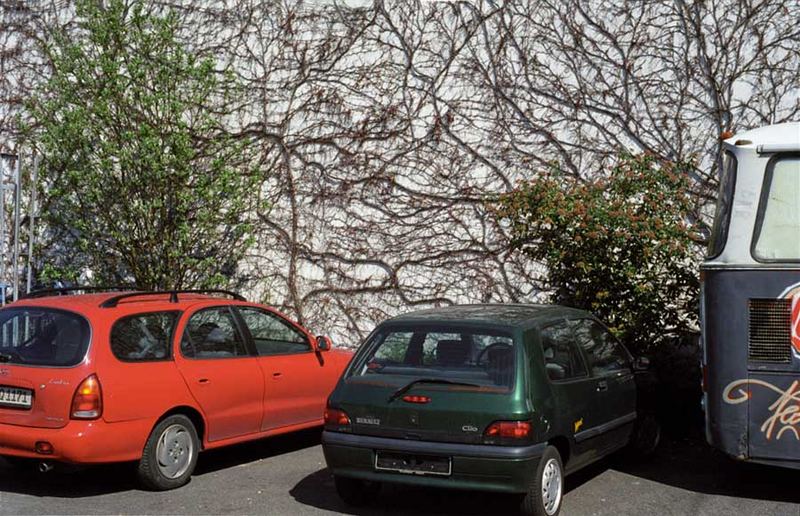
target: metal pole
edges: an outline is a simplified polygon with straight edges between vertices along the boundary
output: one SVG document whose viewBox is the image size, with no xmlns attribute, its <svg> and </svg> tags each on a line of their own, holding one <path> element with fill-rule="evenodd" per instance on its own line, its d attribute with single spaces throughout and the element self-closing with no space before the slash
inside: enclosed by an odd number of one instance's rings
<svg viewBox="0 0 800 516">
<path fill-rule="evenodd" d="M 6 303 L 6 234 L 5 214 L 6 184 L 7 168 L 6 163 L 13 159 L 17 161 L 17 156 L 8 154 L 0 154 L 0 190 L 0 289 L 2 289 L 2 298 L 0 301 L 4 307 Z"/>
<path fill-rule="evenodd" d="M 29 219 L 28 257 L 27 264 L 26 293 L 30 293 L 32 288 L 32 275 L 33 255 L 35 232 L 34 227 L 36 208 L 37 181 L 39 161 L 39 155 L 37 154 L 34 159 L 31 181 L 32 186 L 30 196 Z"/>
<path fill-rule="evenodd" d="M 13 286 L 14 284 L 13 300 L 17 301 L 19 297 L 19 279 L 20 235 L 20 227 L 21 181 L 21 162 L 22 153 L 19 151 L 16 166 L 15 188 L 14 211 L 14 240 L 13 263 Z"/>
<path fill-rule="evenodd" d="M 5 194 L 6 164 L 6 160 L 10 160 L 12 156 L 6 155 L 2 155 L 0 174 L 0 282 L 5 283 L 5 267 L 6 259 L 5 252 L 6 248 L 5 244 L 6 238 L 5 215 Z"/>
</svg>

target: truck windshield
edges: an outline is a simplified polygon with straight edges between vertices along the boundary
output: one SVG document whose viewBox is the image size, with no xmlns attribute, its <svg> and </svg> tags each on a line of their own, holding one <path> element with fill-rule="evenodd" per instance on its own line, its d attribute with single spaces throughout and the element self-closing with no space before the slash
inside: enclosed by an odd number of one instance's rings
<svg viewBox="0 0 800 516">
<path fill-rule="evenodd" d="M 68 367 L 76 365 L 82 361 L 88 348 L 90 337 L 89 323 L 81 316 L 60 310 L 31 307 L 11 308 L 0 310 L 0 363 L 8 363 L 26 365 Z"/>
<path fill-rule="evenodd" d="M 725 246 L 727 238 L 731 214 L 731 209 L 734 193 L 734 187 L 736 180 L 737 161 L 733 154 L 726 151 L 723 156 L 722 166 L 720 171 L 718 197 L 716 205 L 715 216 L 709 241 L 708 252 L 708 258 L 715 258 L 721 254 Z"/>
<path fill-rule="evenodd" d="M 513 385 L 516 357 L 515 342 L 510 334 L 492 329 L 445 327 L 392 326 L 376 332 L 364 347 L 365 351 L 357 361 L 351 371 L 351 376 L 384 375 L 395 375 L 405 377 L 409 382 L 419 378 L 447 380 L 480 386 L 509 388 Z"/>
<path fill-rule="evenodd" d="M 757 219 L 753 248 L 755 258 L 764 261 L 800 261 L 800 189 L 800 157 L 794 156 L 776 160 L 768 168 Z"/>
</svg>

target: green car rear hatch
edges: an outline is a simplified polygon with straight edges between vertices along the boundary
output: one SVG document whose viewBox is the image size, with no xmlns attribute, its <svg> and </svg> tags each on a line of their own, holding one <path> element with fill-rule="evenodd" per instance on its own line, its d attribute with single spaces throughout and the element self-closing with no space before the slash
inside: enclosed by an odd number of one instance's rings
<svg viewBox="0 0 800 516">
<path fill-rule="evenodd" d="M 360 349 L 331 398 L 331 405 L 345 412 L 351 421 L 348 431 L 356 434 L 416 440 L 461 443 L 492 443 L 492 436 L 485 436 L 487 429 L 496 421 L 529 421 L 530 413 L 526 395 L 525 354 L 520 332 L 501 325 L 448 321 L 399 321 L 381 324 Z M 496 444 L 502 444 L 498 435 Z"/>
</svg>

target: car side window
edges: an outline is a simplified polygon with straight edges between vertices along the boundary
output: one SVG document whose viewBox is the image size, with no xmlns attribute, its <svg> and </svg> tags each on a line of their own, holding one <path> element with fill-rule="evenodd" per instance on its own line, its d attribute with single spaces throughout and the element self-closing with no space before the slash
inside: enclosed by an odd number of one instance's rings
<svg viewBox="0 0 800 516">
<path fill-rule="evenodd" d="M 630 370 L 630 358 L 627 352 L 611 333 L 598 322 L 590 319 L 581 319 L 571 321 L 578 343 L 584 350 L 589 360 L 594 375 L 603 375 L 615 372 Z"/>
<path fill-rule="evenodd" d="M 540 333 L 545 368 L 549 379 L 554 381 L 567 380 L 587 376 L 586 366 L 576 345 L 574 336 L 568 324 L 564 321 L 544 328 Z"/>
<path fill-rule="evenodd" d="M 115 322 L 111 330 L 110 343 L 113 354 L 122 361 L 152 361 L 169 359 L 171 338 L 179 312 L 169 311 L 138 314 L 122 318 Z"/>
<path fill-rule="evenodd" d="M 184 357 L 197 359 L 216 358 L 227 358 L 248 355 L 243 339 L 238 330 L 232 313 L 228 307 L 216 307 L 199 311 L 191 316 L 184 332 L 181 343 L 181 352 Z"/>
<path fill-rule="evenodd" d="M 306 335 L 295 328 L 288 322 L 268 311 L 252 307 L 237 307 L 238 311 L 245 323 L 253 339 L 258 355 L 262 356 L 301 353 L 311 351 L 311 346 Z"/>
</svg>

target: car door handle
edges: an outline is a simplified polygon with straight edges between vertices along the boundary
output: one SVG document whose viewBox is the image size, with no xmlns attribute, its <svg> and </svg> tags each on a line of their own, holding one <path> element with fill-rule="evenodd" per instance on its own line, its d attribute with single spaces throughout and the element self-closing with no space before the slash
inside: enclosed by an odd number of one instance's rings
<svg viewBox="0 0 800 516">
<path fill-rule="evenodd" d="M 607 381 L 603 380 L 602 380 L 598 382 L 597 387 L 597 391 L 600 392 L 607 391 L 608 389 L 608 385 Z"/>
<path fill-rule="evenodd" d="M 276 380 L 280 379 L 282 377 L 282 373 L 280 372 L 274 372 L 272 375 L 273 379 Z"/>
<path fill-rule="evenodd" d="M 209 379 L 205 378 L 200 378 L 199 380 L 198 378 L 198 383 L 202 384 L 206 384 L 210 383 Z"/>
</svg>

